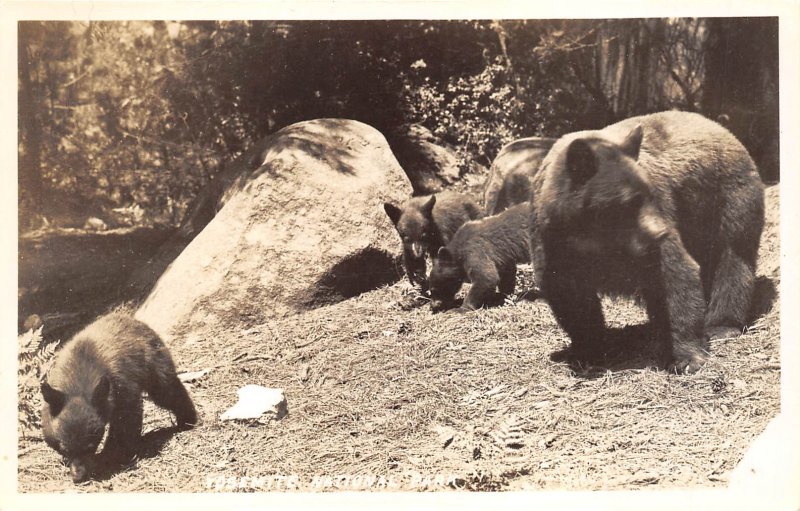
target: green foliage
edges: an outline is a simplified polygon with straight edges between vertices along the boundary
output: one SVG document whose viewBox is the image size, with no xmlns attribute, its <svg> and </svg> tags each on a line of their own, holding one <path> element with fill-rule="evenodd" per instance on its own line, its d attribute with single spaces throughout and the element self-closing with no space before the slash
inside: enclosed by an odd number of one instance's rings
<svg viewBox="0 0 800 511">
<path fill-rule="evenodd" d="M 408 120 L 420 122 L 431 129 L 433 133 L 456 146 L 462 171 L 466 171 L 472 158 L 485 165 L 489 165 L 501 146 L 526 132 L 522 120 L 525 105 L 515 97 L 513 88 L 508 82 L 506 69 L 498 58 L 476 75 L 453 77 L 445 83 L 434 83 L 427 77 L 419 80 L 416 70 L 424 67 L 424 60 L 412 65 L 412 77 L 406 85 L 404 101 L 408 106 Z M 422 83 L 418 85 L 412 84 L 415 78 Z"/>
<path fill-rule="evenodd" d="M 42 327 L 36 330 L 31 330 L 18 336 L 18 396 L 19 400 L 18 421 L 20 433 L 24 436 L 37 433 L 41 426 L 40 410 L 43 404 L 40 391 L 40 381 L 52 365 L 59 342 L 52 342 L 42 346 Z"/>
<path fill-rule="evenodd" d="M 323 117 L 343 117 L 363 121 L 387 133 L 404 123 L 421 123 L 457 147 L 463 171 L 474 161 L 488 165 L 503 144 L 521 136 L 559 136 L 565 132 L 599 127 L 630 115 L 671 108 L 699 110 L 706 97 L 708 20 L 699 19 L 631 19 L 625 20 L 379 21 L 225 21 L 21 22 L 20 27 L 20 211 L 40 209 L 45 216 L 59 216 L 47 210 L 73 196 L 84 219 L 115 208 L 140 208 L 144 213 L 135 223 L 178 223 L 197 192 L 228 162 L 265 135 L 297 121 Z M 753 54 L 763 63 L 777 56 Z M 778 96 L 766 88 L 761 94 Z"/>
</svg>

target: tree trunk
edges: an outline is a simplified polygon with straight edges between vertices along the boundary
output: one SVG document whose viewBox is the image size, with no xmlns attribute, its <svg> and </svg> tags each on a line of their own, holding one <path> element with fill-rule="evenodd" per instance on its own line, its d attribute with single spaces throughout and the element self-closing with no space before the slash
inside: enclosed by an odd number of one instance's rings
<svg viewBox="0 0 800 511">
<path fill-rule="evenodd" d="M 709 118 L 721 120 L 741 141 L 749 151 L 756 163 L 765 182 L 778 182 L 779 176 L 778 26 L 778 18 L 759 18 L 717 18 L 708 20 L 708 36 L 705 49 L 705 81 L 702 101 L 703 111 Z"/>
<path fill-rule="evenodd" d="M 23 149 L 20 154 L 18 171 L 19 201 L 26 197 L 30 201 L 28 213 L 38 211 L 42 203 L 41 141 L 42 137 L 40 117 L 35 99 L 31 74 L 31 60 L 29 41 L 30 33 L 28 24 L 36 22 L 19 22 L 18 27 L 18 71 L 20 86 L 18 101 L 19 107 L 18 127 Z"/>
</svg>

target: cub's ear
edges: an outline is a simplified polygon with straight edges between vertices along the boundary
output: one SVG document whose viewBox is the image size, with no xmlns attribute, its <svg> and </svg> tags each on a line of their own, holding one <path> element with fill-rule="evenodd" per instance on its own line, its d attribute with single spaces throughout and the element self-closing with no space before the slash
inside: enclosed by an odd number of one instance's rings
<svg viewBox="0 0 800 511">
<path fill-rule="evenodd" d="M 442 246 L 443 247 L 440 247 L 437 253 L 437 258 L 443 261 L 451 261 L 453 260 L 453 256 L 452 254 L 446 247 Z"/>
<path fill-rule="evenodd" d="M 384 209 L 386 213 L 394 225 L 396 226 L 401 216 L 402 212 L 398 207 L 391 203 L 385 201 L 384 205 Z"/>
<path fill-rule="evenodd" d="M 106 408 L 111 388 L 111 382 L 107 375 L 103 375 L 93 391 L 92 400 L 92 405 L 98 409 L 103 410 Z"/>
<path fill-rule="evenodd" d="M 598 169 L 595 154 L 587 142 L 581 139 L 575 139 L 569 146 L 567 150 L 566 163 L 567 168 L 572 184 L 573 189 L 581 187 L 590 179 L 595 175 Z"/>
<path fill-rule="evenodd" d="M 55 389 L 46 381 L 41 381 L 41 390 L 43 398 L 50 408 L 50 412 L 53 416 L 58 415 L 65 403 L 66 397 L 64 393 Z"/>
<path fill-rule="evenodd" d="M 422 211 L 423 215 L 429 218 L 432 218 L 432 211 L 434 206 L 436 202 L 436 196 L 432 195 L 430 199 L 422 206 Z"/>
<path fill-rule="evenodd" d="M 622 151 L 624 153 L 635 160 L 638 160 L 641 145 L 643 137 L 643 129 L 641 125 L 637 125 L 626 137 L 619 147 Z"/>
</svg>

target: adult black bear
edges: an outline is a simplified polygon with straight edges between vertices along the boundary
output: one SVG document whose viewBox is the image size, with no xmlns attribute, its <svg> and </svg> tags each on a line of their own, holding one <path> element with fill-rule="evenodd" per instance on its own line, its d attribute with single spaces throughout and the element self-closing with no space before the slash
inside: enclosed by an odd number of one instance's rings
<svg viewBox="0 0 800 511">
<path fill-rule="evenodd" d="M 91 474 L 97 448 L 103 438 L 106 424 L 110 424 L 107 441 L 103 453 L 109 455 L 110 460 L 127 461 L 139 446 L 142 423 L 142 392 L 146 391 L 155 404 L 170 410 L 175 414 L 178 427 L 182 429 L 191 427 L 198 421 L 195 408 L 187 392 L 177 376 L 173 361 L 167 348 L 155 332 L 142 322 L 120 314 L 111 314 L 98 319 L 70 340 L 59 353 L 41 389 L 45 402 L 42 413 L 43 436 L 49 445 L 67 459 L 74 482 L 84 481 Z"/>
<path fill-rule="evenodd" d="M 505 145 L 500 151 L 492 163 L 489 176 L 484 188 L 484 211 L 487 216 L 494 215 L 516 204 L 529 201 L 531 193 L 531 177 L 538 171 L 540 164 L 556 140 L 552 138 L 530 137 L 517 140 Z"/>
<path fill-rule="evenodd" d="M 412 284 L 419 284 L 425 290 L 427 286 L 425 255 L 430 253 L 434 259 L 438 249 L 448 243 L 457 230 L 466 222 L 483 216 L 481 210 L 475 201 L 468 196 L 452 192 L 443 192 L 436 195 L 411 198 L 400 207 L 388 202 L 384 204 L 384 209 L 396 228 L 403 244 L 403 262 L 409 279 Z"/>
<path fill-rule="evenodd" d="M 597 291 L 634 284 L 641 291 L 663 362 L 678 370 L 695 371 L 707 360 L 707 340 L 739 334 L 744 326 L 753 287 L 757 251 L 764 220 L 763 186 L 753 162 L 740 142 L 724 128 L 698 114 L 672 111 L 632 118 L 599 130 L 568 134 L 555 143 L 534 179 L 531 231 L 532 257 L 538 282 L 556 317 L 572 341 L 572 356 L 579 360 L 590 360 L 597 355 L 604 335 L 604 320 Z"/>
<path fill-rule="evenodd" d="M 452 301 L 464 281 L 469 280 L 472 284 L 461 307 L 461 311 L 475 310 L 484 305 L 498 288 L 501 294 L 510 295 L 514 290 L 517 264 L 531 261 L 527 237 L 529 229 L 530 211 L 530 202 L 524 202 L 508 209 L 497 215 L 465 223 L 446 246 L 439 249 L 430 277 L 430 289 L 433 308 L 439 308 Z"/>
</svg>

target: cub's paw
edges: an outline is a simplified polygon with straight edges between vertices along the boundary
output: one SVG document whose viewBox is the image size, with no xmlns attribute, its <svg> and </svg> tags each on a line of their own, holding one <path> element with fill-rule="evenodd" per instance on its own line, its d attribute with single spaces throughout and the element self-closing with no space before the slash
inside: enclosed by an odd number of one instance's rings
<svg viewBox="0 0 800 511">
<path fill-rule="evenodd" d="M 683 345 L 673 347 L 673 360 L 667 369 L 671 372 L 678 374 L 691 374 L 696 372 L 706 364 L 709 358 L 708 352 L 701 348 L 692 346 Z"/>
<path fill-rule="evenodd" d="M 431 300 L 430 304 L 431 310 L 431 311 L 435 313 L 442 312 L 448 309 L 448 304 L 441 300 Z"/>
<path fill-rule="evenodd" d="M 705 332 L 706 337 L 710 340 L 729 339 L 739 337 L 742 333 L 742 329 L 728 326 L 716 326 L 712 327 L 709 327 Z"/>
<path fill-rule="evenodd" d="M 408 311 L 421 306 L 430 301 L 425 297 L 421 295 L 417 294 L 418 295 L 407 295 L 397 302 L 401 310 Z"/>
</svg>

